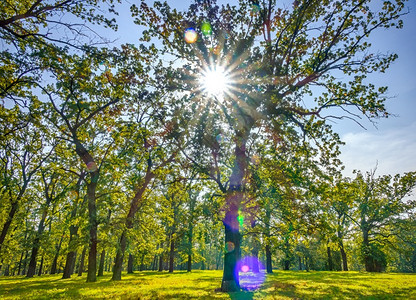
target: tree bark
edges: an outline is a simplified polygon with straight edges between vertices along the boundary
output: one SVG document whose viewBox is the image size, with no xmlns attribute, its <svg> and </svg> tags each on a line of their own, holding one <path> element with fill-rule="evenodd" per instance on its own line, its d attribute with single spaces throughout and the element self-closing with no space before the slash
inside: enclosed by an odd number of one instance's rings
<svg viewBox="0 0 416 300">
<path fill-rule="evenodd" d="M 343 267 L 343 271 L 348 271 L 347 255 L 346 254 L 342 240 L 340 240 L 340 249 L 342 261 Z"/>
<path fill-rule="evenodd" d="M 44 230 L 44 225 L 47 215 L 47 210 L 52 199 L 48 196 L 46 200 L 45 206 L 43 209 L 42 215 L 38 228 L 37 234 L 34 240 L 34 241 L 31 254 L 31 258 L 29 263 L 29 267 L 26 276 L 28 278 L 30 278 L 34 276 L 36 272 L 36 260 L 40 245 L 40 239 L 42 234 Z"/>
<path fill-rule="evenodd" d="M 77 251 L 74 252 L 74 257 L 72 261 L 72 264 L 70 270 L 70 275 L 73 275 L 75 271 L 76 260 L 77 256 Z"/>
<path fill-rule="evenodd" d="M 70 278 L 74 271 L 75 265 L 78 231 L 79 226 L 71 224 L 69 231 L 70 233 L 68 245 L 69 252 L 67 254 L 63 274 L 62 279 Z M 71 213 L 70 218 L 73 219 L 77 216 L 78 208 L 79 195 L 81 188 L 81 184 L 85 177 L 85 173 L 83 171 L 78 178 L 74 191 L 76 196 Z M 86 199 L 85 197 L 81 205 L 82 208 L 85 203 Z"/>
<path fill-rule="evenodd" d="M 333 271 L 333 263 L 332 259 L 331 250 L 330 246 L 327 246 L 327 251 L 328 265 L 328 269 L 329 271 Z"/>
<path fill-rule="evenodd" d="M 172 236 L 170 245 L 169 260 L 169 271 L 171 274 L 174 270 L 174 257 L 175 245 L 173 237 Z"/>
<path fill-rule="evenodd" d="M 154 176 L 154 174 L 151 170 L 152 166 L 152 163 L 150 159 L 148 159 L 148 164 L 144 180 L 137 190 L 134 196 L 131 201 L 130 206 L 129 212 L 126 219 L 126 227 L 127 229 L 123 231 L 120 240 L 120 245 L 117 249 L 116 257 L 113 272 L 112 280 L 121 280 L 121 273 L 123 260 L 127 242 L 127 230 L 133 228 L 133 222 L 135 214 L 139 207 L 139 201 L 142 199 L 143 195 Z"/>
<path fill-rule="evenodd" d="M 6 221 L 3 226 L 0 236 L 0 250 L 5 239 L 11 224 L 16 213 L 18 209 L 18 201 L 12 201 L 11 204 L 11 208 L 7 217 Z"/>
<path fill-rule="evenodd" d="M 76 148 L 75 150 L 77 154 L 82 160 L 89 171 L 90 177 L 90 181 L 86 182 L 87 188 L 88 213 L 89 225 L 89 232 L 90 238 L 89 242 L 88 265 L 87 282 L 96 282 L 97 264 L 97 246 L 98 242 L 97 235 L 97 230 L 98 224 L 97 219 L 96 196 L 96 191 L 97 185 L 99 178 L 99 170 L 95 160 L 87 150 L 81 143 L 77 137 L 75 131 L 73 131 L 74 145 L 75 143 Z"/>
<path fill-rule="evenodd" d="M 24 251 L 22 251 L 18 266 L 17 276 L 18 275 L 20 275 L 22 260 L 23 262 Z M 0 268 L 1 270 L 1 266 Z"/>
<path fill-rule="evenodd" d="M 224 256 L 224 268 L 221 289 L 224 292 L 235 292 L 240 290 L 239 279 L 239 270 L 237 270 L 237 264 L 240 257 L 240 237 L 238 217 L 238 208 L 241 200 L 241 196 L 238 192 L 236 195 L 230 195 L 229 198 L 233 198 L 233 200 L 229 201 L 230 207 L 226 213 L 224 222 L 225 230 L 225 234 L 226 252 Z"/>
<path fill-rule="evenodd" d="M 126 247 L 127 241 L 126 230 L 124 230 L 121 235 L 119 243 L 119 247 L 117 250 L 113 271 L 112 280 L 121 280 L 122 264 L 123 264 L 124 254 Z"/>
<path fill-rule="evenodd" d="M 266 270 L 269 274 L 273 273 L 272 266 L 272 262 L 271 251 L 269 241 L 266 245 Z"/>
<path fill-rule="evenodd" d="M 131 274 L 134 273 L 133 270 L 133 266 L 134 258 L 132 254 L 130 253 L 129 252 L 128 262 L 127 269 L 127 273 Z"/>
<path fill-rule="evenodd" d="M 97 276 L 103 276 L 104 271 L 105 257 L 105 249 L 103 249 L 100 256 L 100 262 Z"/>
<path fill-rule="evenodd" d="M 144 263 L 144 259 L 145 255 L 144 252 L 141 256 L 140 265 L 140 271 L 143 271 L 145 268 Z"/>
<path fill-rule="evenodd" d="M 27 262 L 28 256 L 28 251 L 25 251 L 25 257 L 23 261 L 23 267 L 21 275 L 25 275 L 26 273 Z"/>
<path fill-rule="evenodd" d="M 39 267 L 38 276 L 41 276 L 42 274 L 43 265 L 44 261 L 44 257 L 42 255 L 40 266 Z"/>
<path fill-rule="evenodd" d="M 243 191 L 243 182 L 246 175 L 247 165 L 246 143 L 248 138 L 251 126 L 246 119 L 251 117 L 242 114 L 241 119 L 243 129 L 236 132 L 236 139 L 234 152 L 235 154 L 235 160 L 229 182 L 229 188 L 226 195 L 226 210 L 225 217 L 223 221 L 225 233 L 225 248 L 223 278 L 222 277 L 221 291 L 226 292 L 234 292 L 240 290 L 239 277 L 239 270 L 237 270 L 237 264 L 241 256 L 240 249 L 240 225 L 238 220 L 240 207 L 244 196 Z"/>
<path fill-rule="evenodd" d="M 83 271 L 84 267 L 85 256 L 86 254 L 87 247 L 84 247 L 82 253 L 80 260 L 80 261 L 78 269 L 78 276 L 82 276 Z"/>
<path fill-rule="evenodd" d="M 161 272 L 163 271 L 163 253 L 161 253 L 159 257 L 159 264 L 158 271 Z M 162 243 L 160 248 L 163 248 L 163 243 Z"/>
<path fill-rule="evenodd" d="M 56 250 L 55 254 L 51 268 L 50 274 L 56 274 L 57 267 L 57 263 L 59 256 L 59 254 L 61 247 L 63 241 L 64 235 L 62 235 L 60 240 L 58 244 L 56 246 Z"/>
<path fill-rule="evenodd" d="M 374 272 L 374 262 L 371 256 L 370 249 L 369 236 L 368 231 L 364 229 L 365 227 L 366 226 L 362 226 L 363 230 L 362 229 L 363 237 L 363 249 L 364 253 L 363 253 L 365 268 L 367 272 Z"/>
</svg>

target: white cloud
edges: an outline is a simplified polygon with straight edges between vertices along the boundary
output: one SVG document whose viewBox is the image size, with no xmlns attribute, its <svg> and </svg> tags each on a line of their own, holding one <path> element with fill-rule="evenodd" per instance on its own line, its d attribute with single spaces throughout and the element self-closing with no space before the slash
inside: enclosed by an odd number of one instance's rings
<svg viewBox="0 0 416 300">
<path fill-rule="evenodd" d="M 347 133 L 340 138 L 347 144 L 341 148 L 342 153 L 339 158 L 344 162 L 345 168 L 343 175 L 353 177 L 352 171 L 355 169 L 365 172 L 375 168 L 378 161 L 377 175 L 402 173 L 412 171 L 416 171 L 416 121 L 409 125 L 410 126 L 375 132 Z"/>
</svg>

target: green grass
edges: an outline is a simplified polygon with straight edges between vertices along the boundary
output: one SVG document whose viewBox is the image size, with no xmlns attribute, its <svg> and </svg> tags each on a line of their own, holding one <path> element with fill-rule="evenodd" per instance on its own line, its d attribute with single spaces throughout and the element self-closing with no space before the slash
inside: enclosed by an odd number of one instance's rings
<svg viewBox="0 0 416 300">
<path fill-rule="evenodd" d="M 85 283 L 85 274 L 81 277 L 74 276 L 70 279 L 60 279 L 62 275 L 47 275 L 27 279 L 22 276 L 10 277 L 0 277 L 0 299 L 7 299 L 195 299 L 199 298 L 206 299 L 416 299 L 416 274 L 407 274 L 385 273 L 378 274 L 357 272 L 311 272 L 279 271 L 267 276 L 266 281 L 258 291 L 231 293 L 221 293 L 216 291 L 220 284 L 222 275 L 222 271 L 193 271 L 192 273 L 176 272 L 172 274 L 146 271 L 128 275 L 123 273 L 123 280 L 118 282 L 112 282 L 110 273 L 98 279 L 97 283 Z"/>
</svg>

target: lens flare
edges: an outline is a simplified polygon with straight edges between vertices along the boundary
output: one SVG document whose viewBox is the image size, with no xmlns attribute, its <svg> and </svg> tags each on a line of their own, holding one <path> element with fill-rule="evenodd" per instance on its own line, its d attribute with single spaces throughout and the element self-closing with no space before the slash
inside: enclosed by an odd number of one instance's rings
<svg viewBox="0 0 416 300">
<path fill-rule="evenodd" d="M 210 68 L 209 68 L 204 71 L 200 80 L 204 91 L 213 96 L 220 97 L 220 98 L 228 91 L 230 82 L 228 78 L 227 73 L 222 66 L 215 66 Z"/>
<path fill-rule="evenodd" d="M 185 30 L 184 37 L 186 43 L 191 44 L 196 42 L 198 38 L 198 35 L 194 28 L 189 28 Z"/>
<path fill-rule="evenodd" d="M 216 137 L 216 141 L 219 143 L 221 143 L 223 140 L 221 133 L 220 135 L 219 133 Z"/>
<path fill-rule="evenodd" d="M 229 242 L 226 243 L 226 252 L 228 253 L 234 251 L 235 247 L 235 244 L 234 243 L 229 241 Z"/>
<path fill-rule="evenodd" d="M 264 283 L 265 279 L 265 271 L 264 265 L 260 262 L 258 258 L 253 256 L 247 256 L 238 261 L 236 268 L 241 274 L 239 275 L 241 288 L 245 290 L 253 290 L 257 289 Z"/>
<path fill-rule="evenodd" d="M 210 36 L 212 33 L 212 28 L 210 23 L 208 22 L 204 22 L 201 26 L 201 31 L 204 36 Z"/>
<path fill-rule="evenodd" d="M 98 168 L 95 162 L 92 161 L 87 163 L 87 168 L 88 172 L 94 172 L 98 170 Z"/>
</svg>

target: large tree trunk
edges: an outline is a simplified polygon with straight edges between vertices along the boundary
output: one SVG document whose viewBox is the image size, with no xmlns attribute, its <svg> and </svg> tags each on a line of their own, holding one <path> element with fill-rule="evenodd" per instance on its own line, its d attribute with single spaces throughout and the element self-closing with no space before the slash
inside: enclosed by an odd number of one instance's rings
<svg viewBox="0 0 416 300">
<path fill-rule="evenodd" d="M 103 249 L 100 256 L 100 262 L 97 276 L 103 276 L 104 271 L 105 257 L 105 249 Z"/>
<path fill-rule="evenodd" d="M 228 201 L 229 207 L 224 219 L 226 252 L 224 256 L 224 268 L 221 289 L 224 292 L 234 292 L 240 290 L 239 279 L 239 270 L 237 270 L 237 264 L 240 257 L 240 237 L 238 217 L 238 209 L 241 202 L 241 193 L 237 192 L 234 195 L 232 194 L 228 196 Z"/>
<path fill-rule="evenodd" d="M 370 252 L 370 247 L 368 231 L 364 230 L 362 231 L 363 235 L 363 249 L 364 253 L 363 253 L 365 268 L 367 272 L 374 272 L 374 262 Z"/>
<path fill-rule="evenodd" d="M 134 257 L 133 256 L 130 252 L 129 254 L 127 268 L 127 273 L 131 274 L 134 273 L 133 270 Z"/>
<path fill-rule="evenodd" d="M 240 290 L 239 277 L 239 271 L 236 267 L 241 255 L 240 250 L 240 225 L 238 220 L 239 212 L 244 195 L 243 191 L 244 179 L 246 175 L 248 158 L 246 152 L 246 144 L 250 131 L 252 119 L 249 125 L 247 124 L 249 116 L 243 115 L 242 114 L 240 122 L 242 122 L 242 131 L 237 131 L 236 136 L 234 154 L 235 152 L 235 160 L 229 183 L 229 188 L 226 195 L 226 202 L 225 207 L 226 211 L 224 220 L 223 221 L 225 233 L 225 244 L 224 267 L 221 288 L 222 292 L 234 292 Z"/>
</svg>

